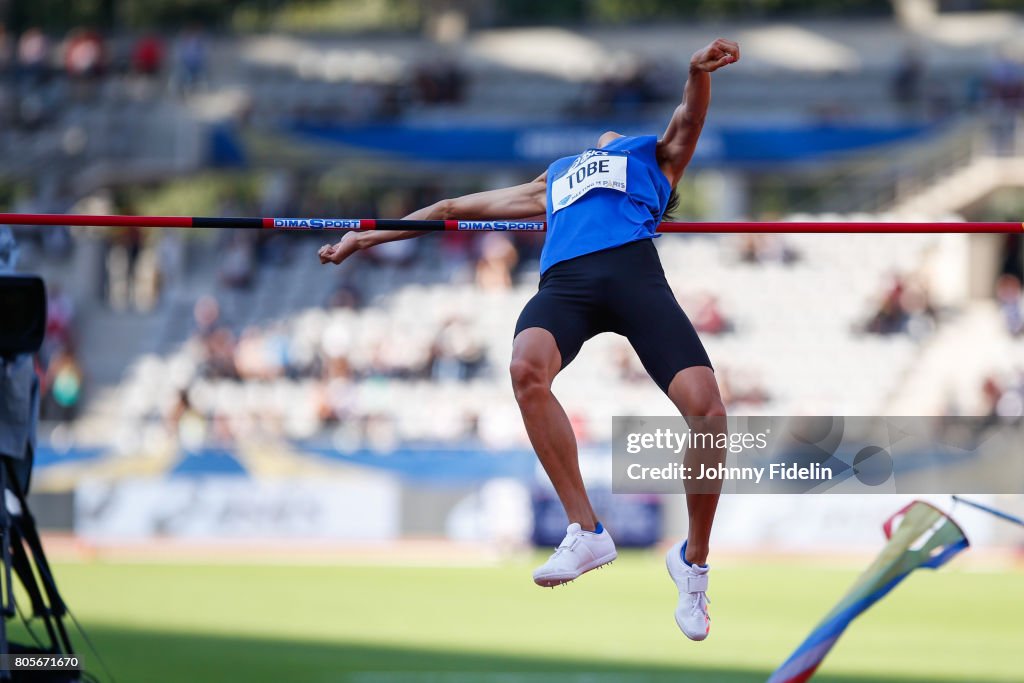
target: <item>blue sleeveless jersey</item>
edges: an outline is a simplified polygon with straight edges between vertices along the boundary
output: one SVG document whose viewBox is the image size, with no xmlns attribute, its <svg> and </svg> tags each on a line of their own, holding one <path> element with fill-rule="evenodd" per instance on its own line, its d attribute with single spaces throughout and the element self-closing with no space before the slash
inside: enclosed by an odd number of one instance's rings
<svg viewBox="0 0 1024 683">
<path fill-rule="evenodd" d="M 672 188 L 657 162 L 657 136 L 621 137 L 600 149 L 592 148 L 577 156 L 558 159 L 549 166 L 547 174 L 547 234 L 540 261 L 541 274 L 559 262 L 587 254 L 658 236 L 656 232 L 670 196 Z"/>
</svg>

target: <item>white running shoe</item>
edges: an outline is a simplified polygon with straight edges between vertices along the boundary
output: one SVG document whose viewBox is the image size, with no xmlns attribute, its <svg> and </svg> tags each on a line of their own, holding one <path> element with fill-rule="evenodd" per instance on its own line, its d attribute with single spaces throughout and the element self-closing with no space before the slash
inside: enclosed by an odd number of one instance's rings
<svg viewBox="0 0 1024 683">
<path fill-rule="evenodd" d="M 674 544 L 668 551 L 666 557 L 666 565 L 670 576 L 676 585 L 679 595 L 675 616 L 676 624 L 689 639 L 696 641 L 703 641 L 709 635 L 711 619 L 708 610 L 709 598 L 707 597 L 709 565 L 687 564 L 681 559 L 685 541 Z"/>
<path fill-rule="evenodd" d="M 607 531 L 601 527 L 595 532 L 583 531 L 579 523 L 573 523 L 568 526 L 565 538 L 547 561 L 533 572 L 533 579 L 536 584 L 543 587 L 552 587 L 572 581 L 587 572 L 616 560 L 617 554 L 614 543 Z"/>
</svg>

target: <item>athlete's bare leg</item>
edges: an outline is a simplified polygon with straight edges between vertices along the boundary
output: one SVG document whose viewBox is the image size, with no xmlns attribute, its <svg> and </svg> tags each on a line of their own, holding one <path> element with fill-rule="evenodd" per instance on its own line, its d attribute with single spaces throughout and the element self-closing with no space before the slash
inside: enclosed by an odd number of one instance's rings
<svg viewBox="0 0 1024 683">
<path fill-rule="evenodd" d="M 579 467 L 576 439 L 567 415 L 551 391 L 551 384 L 561 368 L 561 356 L 553 336 L 545 329 L 533 327 L 521 331 L 514 340 L 510 370 L 515 395 L 532 445 L 559 497 L 570 521 L 579 523 L 585 531 L 595 530 L 597 520 L 585 489 Z"/>
<path fill-rule="evenodd" d="M 675 375 L 668 389 L 668 395 L 682 415 L 687 418 L 691 431 L 719 434 L 726 432 L 726 412 L 713 371 L 703 366 L 684 369 Z M 686 552 L 686 561 L 702 565 L 706 564 L 712 527 L 721 489 L 721 481 L 717 480 L 701 480 L 698 488 L 696 483 L 687 481 L 687 504 L 689 524 Z M 684 457 L 684 464 L 694 471 L 699 471 L 699 466 L 712 467 L 724 461 L 725 449 L 690 447 Z"/>
</svg>

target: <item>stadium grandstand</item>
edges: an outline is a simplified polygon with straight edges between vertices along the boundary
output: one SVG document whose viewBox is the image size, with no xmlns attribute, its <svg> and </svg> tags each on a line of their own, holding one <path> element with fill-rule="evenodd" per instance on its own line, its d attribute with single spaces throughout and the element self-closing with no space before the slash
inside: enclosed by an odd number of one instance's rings
<svg viewBox="0 0 1024 683">
<path fill-rule="evenodd" d="M 711 114 L 671 218 L 680 221 L 1021 221 L 1024 210 L 1024 7 L 1011 0 L 824 2 L 406 2 L 402 0 L 215 3 L 123 0 L 78 3 L 62 16 L 57 1 L 0 0 L 0 211 L 143 215 L 399 217 L 446 197 L 528 182 L 554 159 L 591 147 L 605 130 L 660 134 L 680 97 L 693 52 L 720 34 L 742 44 L 743 68 L 715 76 Z M 543 233 L 446 233 L 386 244 L 328 269 L 316 260 L 324 234 L 190 229 L 31 227 L 9 226 L 20 271 L 40 274 L 48 288 L 47 336 L 37 360 L 42 392 L 32 499 L 41 523 L 74 558 L 136 543 L 313 540 L 340 548 L 421 539 L 527 546 L 557 544 L 565 524 L 521 423 L 508 369 L 517 314 L 537 289 Z M 778 234 L 668 234 L 655 241 L 673 291 L 709 350 L 729 415 L 969 416 L 1024 417 L 1024 242 L 1022 234 Z M 674 407 L 645 372 L 623 337 L 601 334 L 554 383 L 580 445 L 585 474 L 624 531 L 622 545 L 650 546 L 686 528 L 680 497 L 612 496 L 604 474 L 616 415 L 672 415 Z M 762 495 L 723 501 L 720 540 L 729 551 L 826 552 L 851 542 L 858 551 L 876 541 L 878 523 L 856 526 L 855 515 L 891 512 L 887 497 L 782 500 L 761 514 Z M 1016 531 L 979 521 L 979 539 L 998 548 L 1023 547 Z M 804 531 L 782 539 L 777 530 L 813 517 Z M 167 511 L 188 498 L 196 509 L 175 519 Z M 924 668 L 897 680 L 932 680 Z M 660 504 L 653 526 L 638 515 Z M 288 512 L 312 500 L 309 517 Z M 1020 514 L 1020 495 L 1001 500 Z"/>
<path fill-rule="evenodd" d="M 639 130 L 658 121 L 672 105 L 690 53 L 712 29 L 744 37 L 745 71 L 716 85 L 714 121 L 686 186 L 681 218 L 957 219 L 999 209 L 984 201 L 1024 181 L 1011 77 L 1021 74 L 1011 47 L 976 48 L 992 27 L 1008 38 L 1021 28 L 998 13 L 972 12 L 935 15 L 925 35 L 911 19 L 868 18 L 666 27 L 479 27 L 457 12 L 440 16 L 419 36 L 235 35 L 186 29 L 171 39 L 134 31 L 104 35 L 23 33 L 17 47 L 19 80 L 4 89 L 10 125 L 3 140 L 8 192 L 16 209 L 101 213 L 146 208 L 151 212 L 247 215 L 396 215 L 440 197 L 528 178 L 546 162 L 613 124 Z M 59 361 L 83 386 L 57 403 L 85 442 L 100 440 L 136 421 L 161 423 L 185 401 L 210 419 L 262 403 L 265 395 L 297 414 L 273 420 L 282 435 L 311 437 L 350 415 L 365 420 L 383 405 L 445 405 L 445 418 L 405 416 L 429 426 L 395 425 L 399 439 L 475 435 L 502 443 L 526 438 L 489 428 L 487 418 L 511 408 L 505 370 L 515 313 L 533 289 L 540 243 L 530 238 L 446 236 L 427 244 L 395 244 L 340 274 L 324 274 L 305 258 L 311 242 L 301 236 L 204 235 L 131 231 L 20 231 L 24 264 L 54 275 Z M 855 238 L 847 241 L 791 236 L 765 239 L 698 237 L 661 241 L 672 284 L 721 362 L 731 405 L 781 414 L 821 401 L 837 412 L 994 410 L 988 380 L 1015 392 L 1018 381 L 979 364 L 955 379 L 928 372 L 949 354 L 943 338 L 977 339 L 963 329 L 999 330 L 999 309 L 1012 318 L 1013 305 L 996 299 L 996 272 L 1020 279 L 1018 245 L 980 237 Z M 599 339 L 571 372 L 580 400 L 602 386 L 608 402 L 573 409 L 594 439 L 608 438 L 605 415 L 663 403 L 615 339 Z M 97 41 L 93 73 L 75 76 L 76 39 Z M 804 350 L 826 338 L 836 351 L 814 368 Z M 836 264 L 858 264 L 858 279 L 843 277 Z M 531 44 L 571 58 L 553 60 Z"/>
</svg>

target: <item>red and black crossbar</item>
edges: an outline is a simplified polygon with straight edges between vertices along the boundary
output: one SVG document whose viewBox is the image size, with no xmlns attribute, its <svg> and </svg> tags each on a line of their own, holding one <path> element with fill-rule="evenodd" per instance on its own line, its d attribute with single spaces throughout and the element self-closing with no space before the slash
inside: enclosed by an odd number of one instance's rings
<svg viewBox="0 0 1024 683">
<path fill-rule="evenodd" d="M 427 220 L 327 218 L 316 217 L 294 218 L 220 217 L 153 216 L 0 213 L 0 224 L 39 226 L 62 226 L 260 229 L 309 231 L 386 230 L 457 231 L 464 232 L 487 231 L 540 232 L 546 229 L 545 222 L 522 220 Z M 881 234 L 938 233 L 1024 233 L 1024 222 L 898 222 L 754 221 L 750 222 L 663 222 L 659 227 L 659 233 L 829 233 L 842 234 L 865 233 Z"/>
</svg>

